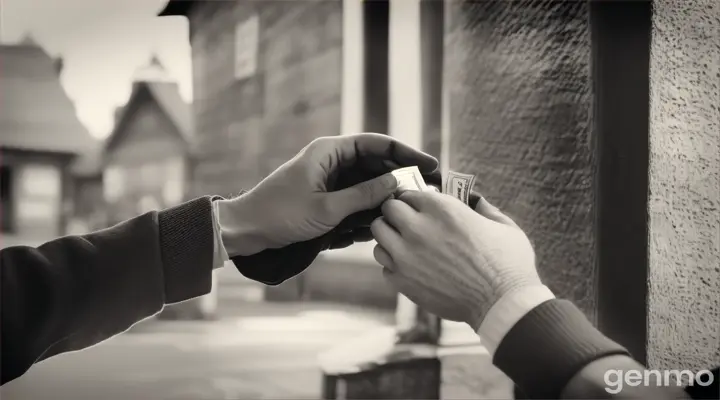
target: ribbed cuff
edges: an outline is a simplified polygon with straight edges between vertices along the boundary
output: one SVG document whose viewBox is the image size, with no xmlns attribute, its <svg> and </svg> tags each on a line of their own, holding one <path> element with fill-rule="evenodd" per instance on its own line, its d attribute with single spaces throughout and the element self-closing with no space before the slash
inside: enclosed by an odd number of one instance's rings
<svg viewBox="0 0 720 400">
<path fill-rule="evenodd" d="M 179 302 L 207 294 L 212 290 L 213 250 L 214 233 L 213 229 L 211 197 L 207 196 L 193 200 L 172 208 L 159 212 L 158 216 L 165 285 L 165 304 Z"/>
<path fill-rule="evenodd" d="M 578 308 L 570 300 L 552 299 L 541 304 L 533 309 L 514 325 L 501 342 L 494 356 L 494 364 L 506 374 L 531 398 L 544 399 L 559 398 L 566 385 L 583 367 L 600 358 L 620 354 L 629 355 L 628 351 L 599 332 Z"/>
</svg>

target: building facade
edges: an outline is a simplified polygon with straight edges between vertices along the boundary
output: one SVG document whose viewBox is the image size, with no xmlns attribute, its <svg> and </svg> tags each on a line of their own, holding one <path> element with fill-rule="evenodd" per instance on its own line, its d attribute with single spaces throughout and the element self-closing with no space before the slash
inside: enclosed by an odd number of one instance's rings
<svg viewBox="0 0 720 400">
<path fill-rule="evenodd" d="M 54 59 L 30 38 L 14 45 L 0 45 L 0 56 L 2 71 L 0 75 L 0 85 L 3 89 L 3 102 L 0 117 L 0 169 L 3 246 L 18 244 L 37 244 L 65 233 L 68 220 L 73 211 L 73 182 L 71 170 L 79 155 L 83 154 L 97 144 L 77 118 L 73 104 L 62 88 L 59 78 L 62 71 L 62 59 Z"/>
<path fill-rule="evenodd" d="M 114 129 L 105 142 L 103 156 L 103 196 L 107 206 L 109 223 L 113 224 L 152 210 L 159 210 L 179 204 L 186 199 L 191 158 L 189 147 L 191 128 L 189 117 L 190 106 L 181 100 L 176 83 L 140 81 L 134 83 L 132 93 Z"/>
</svg>

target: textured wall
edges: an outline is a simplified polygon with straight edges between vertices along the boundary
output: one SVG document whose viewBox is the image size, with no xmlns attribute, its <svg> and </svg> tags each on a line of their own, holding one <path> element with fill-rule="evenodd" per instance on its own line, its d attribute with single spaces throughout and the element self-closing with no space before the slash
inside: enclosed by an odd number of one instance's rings
<svg viewBox="0 0 720 400">
<path fill-rule="evenodd" d="M 478 180 L 476 188 L 517 220 L 533 241 L 541 274 L 550 287 L 559 295 L 573 299 L 591 316 L 594 308 L 594 241 L 592 173 L 592 154 L 589 141 L 591 114 L 591 91 L 589 73 L 590 49 L 587 4 L 576 1 L 489 1 L 485 2 L 451 2 L 447 10 L 451 24 L 446 31 L 446 54 L 445 77 L 450 95 L 450 169 L 476 174 Z"/>
<path fill-rule="evenodd" d="M 200 161 L 195 172 L 195 192 L 199 194 L 214 193 L 227 194 L 252 185 L 294 154 L 315 137 L 338 134 L 340 127 L 340 109 L 342 42 L 342 3 L 338 1 L 319 0 L 305 1 L 264 0 L 208 2 L 196 7 L 190 15 L 190 23 L 194 76 L 194 111 L 196 116 L 197 140 L 195 145 Z M 259 15 L 258 69 L 254 76 L 240 80 L 234 78 L 235 25 L 253 15 Z"/>
<path fill-rule="evenodd" d="M 589 138 L 591 117 L 590 54 L 587 7 L 584 2 L 534 1 L 509 2 L 505 1 L 467 2 L 456 1 L 448 3 L 445 51 L 445 83 L 449 91 L 450 169 L 477 175 L 476 188 L 512 216 L 526 231 L 534 244 L 541 274 L 552 290 L 562 296 L 574 299 L 590 316 L 594 316 L 594 241 L 592 173 L 592 155 Z M 488 357 L 455 355 L 443 361 L 443 396 L 450 398 L 512 398 L 512 386 L 508 378 L 493 366 Z"/>
<path fill-rule="evenodd" d="M 654 6 L 651 58 L 650 193 L 649 199 L 650 249 L 648 324 L 648 362 L 655 368 L 681 367 L 686 368 L 700 368 L 720 364 L 720 5 L 714 0 L 656 0 Z"/>
</svg>

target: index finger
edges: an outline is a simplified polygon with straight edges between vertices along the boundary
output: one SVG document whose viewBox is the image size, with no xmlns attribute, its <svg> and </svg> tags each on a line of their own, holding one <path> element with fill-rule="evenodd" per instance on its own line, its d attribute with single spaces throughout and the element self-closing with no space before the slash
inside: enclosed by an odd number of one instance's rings
<svg viewBox="0 0 720 400">
<path fill-rule="evenodd" d="M 397 199 L 402 201 L 409 205 L 414 209 L 418 211 L 421 211 L 429 205 L 433 200 L 434 196 L 444 196 L 444 195 L 434 190 L 428 190 L 426 191 L 406 191 L 399 195 Z"/>
<path fill-rule="evenodd" d="M 414 148 L 390 136 L 376 133 L 361 133 L 357 134 L 347 135 L 334 138 L 337 142 L 337 149 L 340 163 L 353 162 L 360 158 L 366 157 L 382 159 L 392 162 L 400 167 L 412 166 L 416 166 L 424 173 L 430 173 L 436 170 L 438 166 L 438 160 L 430 155 Z"/>
</svg>

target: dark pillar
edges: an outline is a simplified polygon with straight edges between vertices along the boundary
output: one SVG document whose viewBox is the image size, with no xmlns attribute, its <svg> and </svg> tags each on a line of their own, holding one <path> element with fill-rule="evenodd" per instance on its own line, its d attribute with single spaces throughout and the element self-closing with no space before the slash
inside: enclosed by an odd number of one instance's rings
<svg viewBox="0 0 720 400">
<path fill-rule="evenodd" d="M 365 94 L 364 99 L 364 132 L 387 133 L 389 128 L 389 71 L 388 67 L 389 59 L 389 29 L 390 7 L 389 0 L 367 0 L 363 2 L 364 43 L 364 90 Z"/>
<path fill-rule="evenodd" d="M 597 213 L 596 217 L 598 252 L 598 292 L 597 315 L 598 326 L 605 334 L 627 347 L 638 361 L 646 362 L 647 323 L 648 221 L 647 215 L 648 197 L 649 115 L 649 79 L 652 5 L 650 1 L 616 2 L 590 2 L 590 19 L 592 30 L 592 62 L 595 99 L 594 118 L 594 135 L 597 152 Z"/>
</svg>

